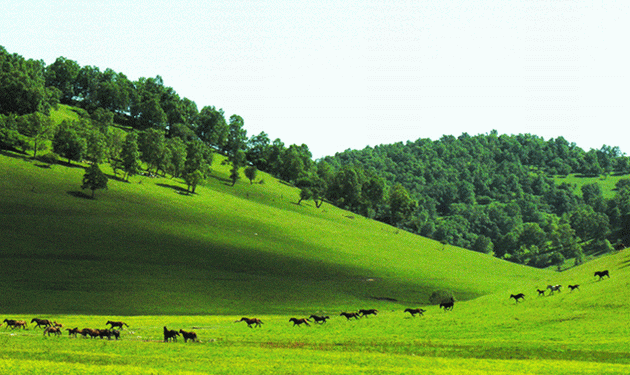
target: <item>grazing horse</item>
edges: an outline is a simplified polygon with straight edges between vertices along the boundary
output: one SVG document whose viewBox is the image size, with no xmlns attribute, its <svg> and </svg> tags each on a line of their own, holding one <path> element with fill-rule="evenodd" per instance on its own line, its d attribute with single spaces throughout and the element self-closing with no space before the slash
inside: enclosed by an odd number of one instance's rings
<svg viewBox="0 0 630 375">
<path fill-rule="evenodd" d="M 289 322 L 293 322 L 293 326 L 300 326 L 303 324 L 307 325 L 305 326 L 309 326 L 311 325 L 307 322 L 310 321 L 306 318 L 297 318 L 291 317 L 293 318 L 289 319 Z"/>
<path fill-rule="evenodd" d="M 376 309 L 362 309 L 360 311 L 359 309 L 359 314 L 362 318 L 363 317 L 370 315 L 377 315 L 378 310 Z"/>
<path fill-rule="evenodd" d="M 358 319 L 360 317 L 358 313 L 354 312 L 349 312 L 351 313 L 346 312 L 342 312 L 341 314 L 340 312 L 340 316 L 343 316 L 347 318 L 347 320 L 350 320 L 352 318 Z"/>
<path fill-rule="evenodd" d="M 176 341 L 177 341 L 176 335 L 177 336 L 179 336 L 181 334 L 175 330 L 168 330 L 164 325 L 163 330 L 164 338 L 164 342 L 168 342 L 169 340 Z"/>
<path fill-rule="evenodd" d="M 330 318 L 329 316 L 323 316 L 311 315 L 309 318 L 314 320 L 316 324 L 317 323 L 320 324 L 325 323 L 327 319 L 331 319 Z"/>
<path fill-rule="evenodd" d="M 33 318 L 30 323 L 34 323 L 35 322 L 36 324 L 34 328 L 41 327 L 45 328 L 53 326 L 53 324 L 50 320 L 46 319 Z"/>
<path fill-rule="evenodd" d="M 546 288 L 545 290 L 537 289 L 538 295 L 539 296 L 544 296 L 546 291 Z"/>
<path fill-rule="evenodd" d="M 451 300 L 440 303 L 439 307 L 444 309 L 445 312 L 449 310 L 452 310 L 454 306 L 454 302 L 455 302 L 452 298 Z"/>
<path fill-rule="evenodd" d="M 561 289 L 562 285 L 558 284 L 556 285 L 548 285 L 547 288 L 548 289 L 550 290 L 550 295 L 554 294 L 555 291 L 560 292 L 561 292 Z"/>
<path fill-rule="evenodd" d="M 510 298 L 514 298 L 516 303 L 518 303 L 520 299 L 525 299 L 525 295 L 523 293 L 519 293 L 515 295 L 513 294 L 510 295 Z"/>
<path fill-rule="evenodd" d="M 193 342 L 197 340 L 197 334 L 193 331 L 184 331 L 183 329 L 179 329 L 181 330 L 179 331 L 183 337 L 186 343 L 189 340 L 193 341 Z"/>
<path fill-rule="evenodd" d="M 61 336 L 62 332 L 60 328 L 58 327 L 51 326 L 49 327 L 48 327 L 44 330 L 43 335 L 44 337 L 47 333 L 49 337 L 51 333 L 57 335 L 57 336 Z"/>
<path fill-rule="evenodd" d="M 603 280 L 601 279 L 605 276 L 608 276 L 609 279 L 610 277 L 608 269 L 603 271 L 598 271 L 594 273 L 595 278 L 596 277 L 599 276 L 599 280 Z"/>
<path fill-rule="evenodd" d="M 106 325 L 111 325 L 110 329 L 111 328 L 112 329 L 115 327 L 117 327 L 121 329 L 121 330 L 123 329 L 123 325 L 129 327 L 127 324 L 121 321 L 107 321 Z"/>
<path fill-rule="evenodd" d="M 252 318 L 242 317 L 241 319 L 235 322 L 235 323 L 238 322 L 245 321 L 250 329 L 251 327 L 252 329 L 252 325 L 254 325 L 254 327 L 261 327 L 261 323 L 262 325 L 263 323 L 260 319 L 256 318 Z"/>
<path fill-rule="evenodd" d="M 577 285 L 568 285 L 568 288 L 572 291 L 576 289 L 579 290 L 579 284 L 575 284 Z"/>
<path fill-rule="evenodd" d="M 423 313 L 427 311 L 426 310 L 419 308 L 411 309 L 413 308 L 408 308 L 403 311 L 405 312 L 409 312 L 413 318 L 417 314 L 418 314 L 423 317 Z"/>
<path fill-rule="evenodd" d="M 69 336 L 74 336 L 76 339 L 78 332 L 79 334 L 79 330 L 78 327 L 76 327 L 72 329 L 65 329 L 69 332 Z"/>
</svg>

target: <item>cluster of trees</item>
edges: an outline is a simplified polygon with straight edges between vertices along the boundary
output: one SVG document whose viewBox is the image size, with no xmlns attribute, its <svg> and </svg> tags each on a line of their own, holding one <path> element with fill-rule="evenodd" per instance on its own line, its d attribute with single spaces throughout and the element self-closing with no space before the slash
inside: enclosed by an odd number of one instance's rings
<svg viewBox="0 0 630 375">
<path fill-rule="evenodd" d="M 420 139 L 416 141 L 346 151 L 323 159 L 336 170 L 356 169 L 385 178 L 390 193 L 385 205 L 376 206 L 374 218 L 436 240 L 537 267 L 563 264 L 568 257 L 579 263 L 589 254 L 612 250 L 617 243 L 628 242 L 630 234 L 630 179 L 620 179 L 613 198 L 605 199 L 598 183 L 585 184 L 578 189 L 576 185 L 556 182 L 554 176 L 564 176 L 573 173 L 589 176 L 630 173 L 630 160 L 615 147 L 604 146 L 598 150 L 585 151 L 561 137 L 547 141 L 531 134 L 499 135 L 494 131 L 489 134 L 473 136 L 464 133 L 459 137 L 445 136 L 438 140 Z M 398 204 L 402 195 L 403 209 Z"/>
<path fill-rule="evenodd" d="M 615 243 L 630 241 L 630 184 L 622 179 L 612 199 L 605 199 L 598 184 L 583 185 L 579 190 L 574 185 L 555 182 L 551 176 L 578 173 L 588 176 L 630 173 L 630 160 L 615 147 L 604 146 L 599 150 L 585 151 L 561 137 L 547 141 L 534 135 L 498 135 L 496 131 L 483 135 L 446 136 L 436 141 L 427 139 L 348 151 L 314 161 L 307 145 L 286 145 L 279 139 L 271 140 L 264 131 L 248 139 L 242 116 L 233 115 L 227 119 L 221 109 L 206 105 L 200 111 L 192 100 L 182 98 L 159 77 L 130 81 L 124 74 L 89 66 L 81 67 L 74 61 L 61 57 L 47 67 L 42 61 L 27 60 L 0 47 L 0 148 L 34 152 L 34 156 L 49 145 L 53 152 L 43 156 L 50 159 L 87 160 L 96 165 L 107 162 L 126 179 L 139 172 L 143 162 L 149 172 L 183 179 L 191 192 L 208 176 L 214 153 L 222 153 L 232 167 L 230 178 L 235 185 L 242 170 L 252 184 L 259 169 L 300 188 L 298 204 L 311 199 L 318 209 L 325 201 L 337 206 L 443 242 L 498 256 L 516 262 L 540 267 L 562 264 L 568 257 L 580 262 L 586 254 L 610 250 Z M 47 113 L 59 103 L 73 105 L 80 119 L 54 124 Z M 97 187 L 100 176 L 93 170 L 95 177 L 87 180 Z"/>
</svg>

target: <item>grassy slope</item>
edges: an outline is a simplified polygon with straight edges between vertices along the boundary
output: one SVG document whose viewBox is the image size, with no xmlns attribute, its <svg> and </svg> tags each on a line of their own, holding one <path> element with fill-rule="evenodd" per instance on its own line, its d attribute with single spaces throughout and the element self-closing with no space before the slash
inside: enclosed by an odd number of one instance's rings
<svg viewBox="0 0 630 375">
<path fill-rule="evenodd" d="M 193 196 L 180 194 L 184 186 L 177 180 L 158 178 L 134 177 L 129 184 L 111 178 L 108 191 L 97 191 L 95 200 L 85 199 L 79 188 L 84 168 L 57 165 L 49 169 L 34 161 L 11 154 L 0 155 L 0 208 L 0 234 L 3 238 L 1 258 L 6 270 L 0 277 L 1 288 L 20 292 L 0 295 L 0 306 L 7 312 L 60 312 L 122 314 L 273 312 L 354 308 L 368 303 L 385 304 L 372 298 L 394 298 L 402 303 L 426 304 L 429 294 L 438 289 L 452 289 L 460 301 L 546 276 L 548 272 L 519 266 L 465 250 L 439 244 L 351 214 L 326 204 L 319 210 L 309 203 L 296 204 L 298 192 L 263 173 L 264 183 L 251 185 L 244 179 L 232 188 L 226 183 L 227 167 L 215 161 L 212 179 Z"/>
</svg>

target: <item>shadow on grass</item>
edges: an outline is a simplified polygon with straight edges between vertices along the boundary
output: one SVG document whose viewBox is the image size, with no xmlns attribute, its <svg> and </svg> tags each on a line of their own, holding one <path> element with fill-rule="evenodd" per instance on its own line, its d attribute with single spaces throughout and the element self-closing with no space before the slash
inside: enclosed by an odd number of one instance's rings
<svg viewBox="0 0 630 375">
<path fill-rule="evenodd" d="M 173 190 L 179 194 L 184 195 L 192 195 L 188 190 L 180 186 L 170 184 L 160 183 L 156 183 L 156 185 L 161 187 L 168 188 L 172 189 Z"/>
<path fill-rule="evenodd" d="M 0 149 L 0 155 L 1 155 L 16 159 L 28 160 L 30 159 L 28 155 L 19 151 L 15 150 Z"/>
<path fill-rule="evenodd" d="M 93 199 L 90 195 L 83 193 L 85 192 L 77 191 L 69 191 L 66 193 L 74 197 L 79 198 L 87 199 L 91 200 Z"/>
<path fill-rule="evenodd" d="M 123 178 L 116 175 L 109 174 L 105 174 L 107 178 L 113 180 L 125 183 L 129 183 L 129 181 L 128 181 Z"/>
<path fill-rule="evenodd" d="M 209 178 L 212 178 L 225 183 L 230 185 L 231 187 L 232 181 L 229 179 L 220 177 L 212 175 L 209 176 Z"/>
<path fill-rule="evenodd" d="M 35 166 L 43 169 L 49 169 L 53 166 L 50 164 L 41 164 L 37 163 L 39 164 L 35 164 Z"/>
</svg>

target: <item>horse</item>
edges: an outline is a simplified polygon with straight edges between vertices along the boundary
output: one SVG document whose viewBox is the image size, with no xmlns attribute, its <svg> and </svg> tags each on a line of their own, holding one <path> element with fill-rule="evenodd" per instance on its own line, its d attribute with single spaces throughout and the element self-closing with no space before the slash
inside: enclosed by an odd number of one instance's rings
<svg viewBox="0 0 630 375">
<path fill-rule="evenodd" d="M 320 324 L 325 323 L 327 319 L 331 319 L 330 318 L 329 316 L 322 316 L 312 315 L 308 318 L 311 319 L 313 319 L 315 322 L 316 323 Z"/>
<path fill-rule="evenodd" d="M 69 332 L 69 336 L 74 336 L 76 339 L 78 332 L 79 334 L 79 330 L 78 327 L 76 327 L 72 329 L 65 329 Z"/>
<path fill-rule="evenodd" d="M 419 308 L 411 309 L 413 308 L 408 308 L 403 311 L 405 312 L 409 312 L 413 318 L 417 314 L 418 314 L 423 317 L 423 313 L 427 311 L 426 310 Z"/>
<path fill-rule="evenodd" d="M 289 319 L 289 322 L 293 322 L 293 326 L 300 326 L 303 324 L 307 325 L 305 326 L 310 326 L 310 325 L 307 318 L 297 318 L 291 317 L 293 318 Z"/>
<path fill-rule="evenodd" d="M 177 341 L 176 335 L 177 336 L 179 336 L 181 334 L 175 330 L 168 330 L 164 325 L 163 330 L 164 338 L 164 342 L 168 342 L 169 340 L 176 341 Z"/>
<path fill-rule="evenodd" d="M 96 331 L 98 331 L 98 336 L 102 339 L 107 336 L 108 340 L 111 340 L 111 336 L 113 335 L 112 331 L 109 329 L 101 329 Z"/>
<path fill-rule="evenodd" d="M 439 307 L 444 309 L 445 312 L 449 310 L 452 310 L 454 306 L 454 302 L 456 302 L 452 299 L 449 301 L 447 301 L 440 303 Z"/>
<path fill-rule="evenodd" d="M 538 295 L 539 296 L 544 296 L 546 291 L 546 289 L 544 290 L 537 289 Z"/>
<path fill-rule="evenodd" d="M 378 310 L 376 309 L 362 309 L 360 311 L 359 309 L 359 314 L 362 318 L 363 317 L 370 315 L 377 315 Z"/>
<path fill-rule="evenodd" d="M 53 326 L 53 324 L 50 320 L 46 319 L 33 318 L 30 323 L 34 323 L 35 322 L 36 324 L 34 328 L 41 327 L 45 328 Z"/>
<path fill-rule="evenodd" d="M 601 279 L 605 276 L 608 276 L 609 279 L 610 277 L 608 269 L 603 271 L 598 271 L 594 273 L 595 278 L 596 277 L 599 276 L 599 280 L 603 280 Z"/>
<path fill-rule="evenodd" d="M 100 331 L 95 329 L 87 328 L 85 328 L 77 332 L 80 334 L 85 338 L 89 335 L 92 338 L 99 336 Z"/>
<path fill-rule="evenodd" d="M 576 289 L 579 290 L 579 284 L 575 284 L 577 285 L 568 285 L 568 288 L 572 291 Z"/>
<path fill-rule="evenodd" d="M 343 316 L 347 318 L 347 320 L 350 320 L 352 318 L 358 319 L 360 317 L 358 313 L 354 312 L 349 312 L 351 313 L 346 312 L 342 312 L 341 314 L 340 312 L 340 316 Z"/>
<path fill-rule="evenodd" d="M 49 337 L 51 333 L 57 335 L 57 336 L 61 336 L 62 333 L 60 328 L 58 327 L 51 326 L 44 329 L 43 336 L 46 336 L 47 333 Z"/>
<path fill-rule="evenodd" d="M 120 331 L 118 330 L 112 330 L 114 329 L 110 330 L 111 334 L 116 340 L 120 339 Z"/>
<path fill-rule="evenodd" d="M 181 330 L 179 331 L 183 337 L 186 343 L 188 339 L 189 340 L 193 341 L 193 342 L 197 340 L 197 335 L 195 332 L 191 331 L 184 331 L 183 329 L 179 329 Z"/>
<path fill-rule="evenodd" d="M 515 295 L 513 294 L 510 295 L 510 298 L 514 298 L 516 303 L 518 303 L 520 299 L 525 299 L 525 295 L 523 293 L 519 293 Z"/>
<path fill-rule="evenodd" d="M 20 328 L 26 329 L 27 324 L 26 321 L 22 320 L 5 319 L 2 324 L 6 323 L 7 324 L 7 328 L 6 326 L 5 330 L 10 326 L 13 328 L 11 329 Z"/>
<path fill-rule="evenodd" d="M 550 295 L 554 294 L 555 291 L 561 292 L 561 289 L 562 285 L 558 284 L 556 285 L 548 285 L 547 288 L 548 289 L 550 290 Z"/>
<path fill-rule="evenodd" d="M 252 329 L 252 325 L 254 325 L 254 327 L 261 327 L 261 323 L 262 325 L 263 323 L 260 319 L 256 318 L 252 318 L 242 317 L 241 319 L 236 321 L 235 323 L 238 322 L 245 321 L 250 329 L 251 327 Z"/>
<path fill-rule="evenodd" d="M 111 328 L 112 329 L 115 327 L 117 327 L 121 329 L 121 330 L 123 329 L 123 325 L 129 327 L 127 324 L 121 321 L 107 321 L 106 325 L 111 325 L 110 329 Z"/>
</svg>

